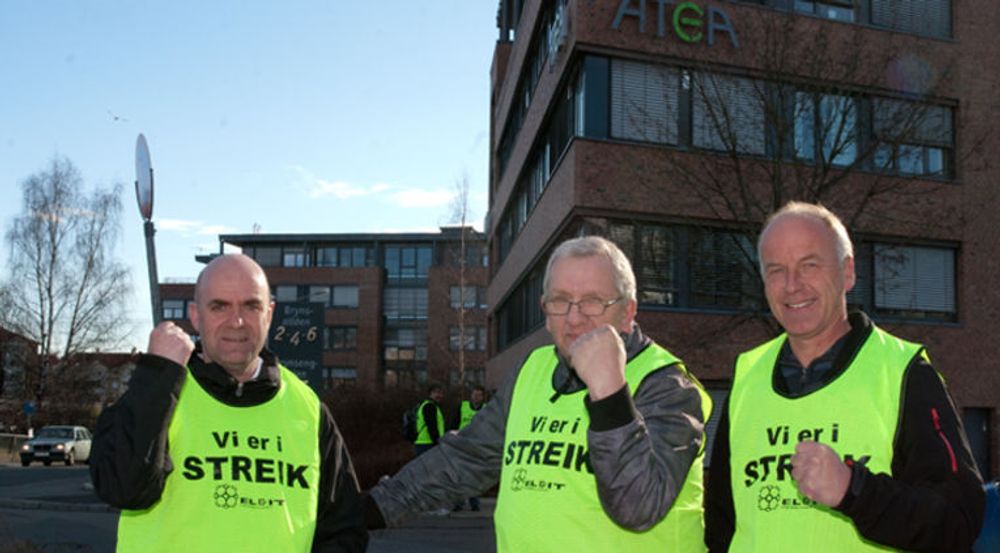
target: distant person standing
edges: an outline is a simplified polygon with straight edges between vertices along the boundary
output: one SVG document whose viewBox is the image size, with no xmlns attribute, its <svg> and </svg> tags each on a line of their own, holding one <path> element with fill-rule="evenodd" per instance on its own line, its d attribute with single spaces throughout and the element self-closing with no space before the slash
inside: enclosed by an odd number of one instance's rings
<svg viewBox="0 0 1000 553">
<path fill-rule="evenodd" d="M 459 409 L 457 425 L 455 427 L 460 430 L 467 426 L 475 415 L 482 409 L 486 399 L 485 388 L 480 385 L 475 385 L 471 391 L 469 400 L 463 400 Z"/>
<path fill-rule="evenodd" d="M 486 397 L 485 389 L 482 385 L 477 385 L 472 388 L 469 400 L 463 400 L 458 411 L 458 419 L 456 427 L 459 431 L 466 427 L 471 422 L 473 418 L 482 408 L 485 403 Z M 479 511 L 481 507 L 479 497 L 473 496 L 468 499 L 469 506 L 472 511 Z M 458 511 L 464 509 L 464 502 L 458 502 L 454 510 Z"/>
<path fill-rule="evenodd" d="M 428 388 L 427 398 L 421 404 L 418 410 L 417 425 L 417 435 L 414 444 L 416 456 L 419 456 L 437 445 L 445 430 L 444 416 L 440 404 L 444 397 L 444 390 L 439 384 L 430 384 Z"/>
</svg>

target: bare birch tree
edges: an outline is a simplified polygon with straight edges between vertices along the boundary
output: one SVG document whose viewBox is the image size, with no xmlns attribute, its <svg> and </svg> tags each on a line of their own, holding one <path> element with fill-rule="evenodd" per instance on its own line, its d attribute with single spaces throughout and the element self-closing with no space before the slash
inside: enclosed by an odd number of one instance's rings
<svg viewBox="0 0 1000 553">
<path fill-rule="evenodd" d="M 84 352 L 120 347 L 130 330 L 125 305 L 131 292 L 130 272 L 114 255 L 120 237 L 121 187 L 85 193 L 81 176 L 72 162 L 65 158 L 55 157 L 46 168 L 22 181 L 22 212 L 9 225 L 5 238 L 10 251 L 1 316 L 5 326 L 39 344 L 39 362 L 24 374 L 24 394 L 40 402 L 58 390 L 48 390 L 49 386 L 72 376 L 74 355 Z"/>
<path fill-rule="evenodd" d="M 469 217 L 469 183 L 467 175 L 455 181 L 454 188 L 455 193 L 450 204 L 450 221 L 460 227 L 459 245 L 457 255 L 459 268 L 458 283 L 459 296 L 457 316 L 458 328 L 458 359 L 459 385 L 464 387 L 466 363 L 465 355 L 466 347 L 466 297 L 467 233 L 466 228 Z"/>
</svg>

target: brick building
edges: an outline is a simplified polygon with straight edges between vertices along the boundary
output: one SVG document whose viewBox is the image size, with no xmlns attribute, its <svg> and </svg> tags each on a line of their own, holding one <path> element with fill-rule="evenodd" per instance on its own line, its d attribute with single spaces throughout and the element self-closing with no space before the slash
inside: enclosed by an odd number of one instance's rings
<svg viewBox="0 0 1000 553">
<path fill-rule="evenodd" d="M 488 385 L 495 386 L 535 347 L 548 341 L 538 303 L 544 264 L 552 247 L 568 237 L 599 233 L 617 242 L 631 258 L 639 281 L 639 321 L 647 333 L 680 355 L 722 404 L 736 354 L 774 335 L 756 268 L 755 240 L 764 216 L 791 198 L 823 202 L 845 219 L 855 245 L 858 283 L 848 300 L 890 331 L 926 345 L 964 417 L 973 451 L 985 477 L 998 474 L 997 408 L 1000 403 L 1000 349 L 990 337 L 1000 316 L 1000 298 L 996 293 L 1000 245 L 995 236 L 998 135 L 990 130 L 1000 114 L 995 94 L 1000 76 L 1000 55 L 992 46 L 1000 15 L 989 0 L 697 0 L 690 2 L 630 0 L 499 0 L 498 39 L 492 64 L 490 196 L 486 226 L 492 270 L 488 293 L 493 341 L 486 367 Z"/>
<path fill-rule="evenodd" d="M 467 226 L 464 235 L 460 227 L 443 227 L 439 233 L 375 234 L 249 234 L 220 236 L 220 251 L 227 245 L 238 247 L 264 267 L 277 305 L 268 342 L 284 363 L 322 391 L 341 381 L 353 381 L 370 388 L 386 386 L 416 386 L 431 381 L 455 385 L 460 382 L 459 367 L 464 366 L 465 382 L 483 382 L 487 341 L 485 291 L 487 280 L 484 236 Z M 193 284 L 159 284 L 164 319 L 180 322 L 189 333 L 194 331 L 186 320 L 187 304 L 193 300 Z"/>
</svg>

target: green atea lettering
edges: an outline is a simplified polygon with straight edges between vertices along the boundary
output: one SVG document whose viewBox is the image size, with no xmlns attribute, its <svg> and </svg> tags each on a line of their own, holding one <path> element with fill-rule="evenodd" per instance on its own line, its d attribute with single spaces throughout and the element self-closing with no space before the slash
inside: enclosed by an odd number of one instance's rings
<svg viewBox="0 0 1000 553">
<path fill-rule="evenodd" d="M 203 457 L 189 456 L 184 459 L 183 465 L 184 469 L 183 476 L 189 480 L 199 480 L 206 477 L 206 468 L 210 473 L 212 480 L 224 480 L 282 484 L 288 487 L 300 487 L 304 489 L 309 489 L 309 485 L 305 477 L 306 465 L 295 465 L 279 460 L 238 456 L 209 456 Z"/>
</svg>

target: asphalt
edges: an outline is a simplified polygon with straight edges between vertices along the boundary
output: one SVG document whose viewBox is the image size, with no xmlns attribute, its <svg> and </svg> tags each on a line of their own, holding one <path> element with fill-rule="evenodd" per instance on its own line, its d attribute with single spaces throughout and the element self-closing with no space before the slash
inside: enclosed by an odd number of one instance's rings
<svg viewBox="0 0 1000 553">
<path fill-rule="evenodd" d="M 38 470 L 52 470 L 61 471 L 55 479 L 34 480 L 22 483 L 5 485 L 0 490 L 0 508 L 35 510 L 90 512 L 115 512 L 119 510 L 102 502 L 95 494 L 87 470 L 56 467 L 38 467 Z M 479 528 L 491 525 L 495 504 L 495 497 L 482 497 L 480 511 L 470 511 L 467 504 L 463 510 L 440 514 L 425 513 L 408 522 L 407 527 L 427 529 L 442 528 Z M 0 470 L 16 467 L 14 464 L 0 463 Z"/>
</svg>

